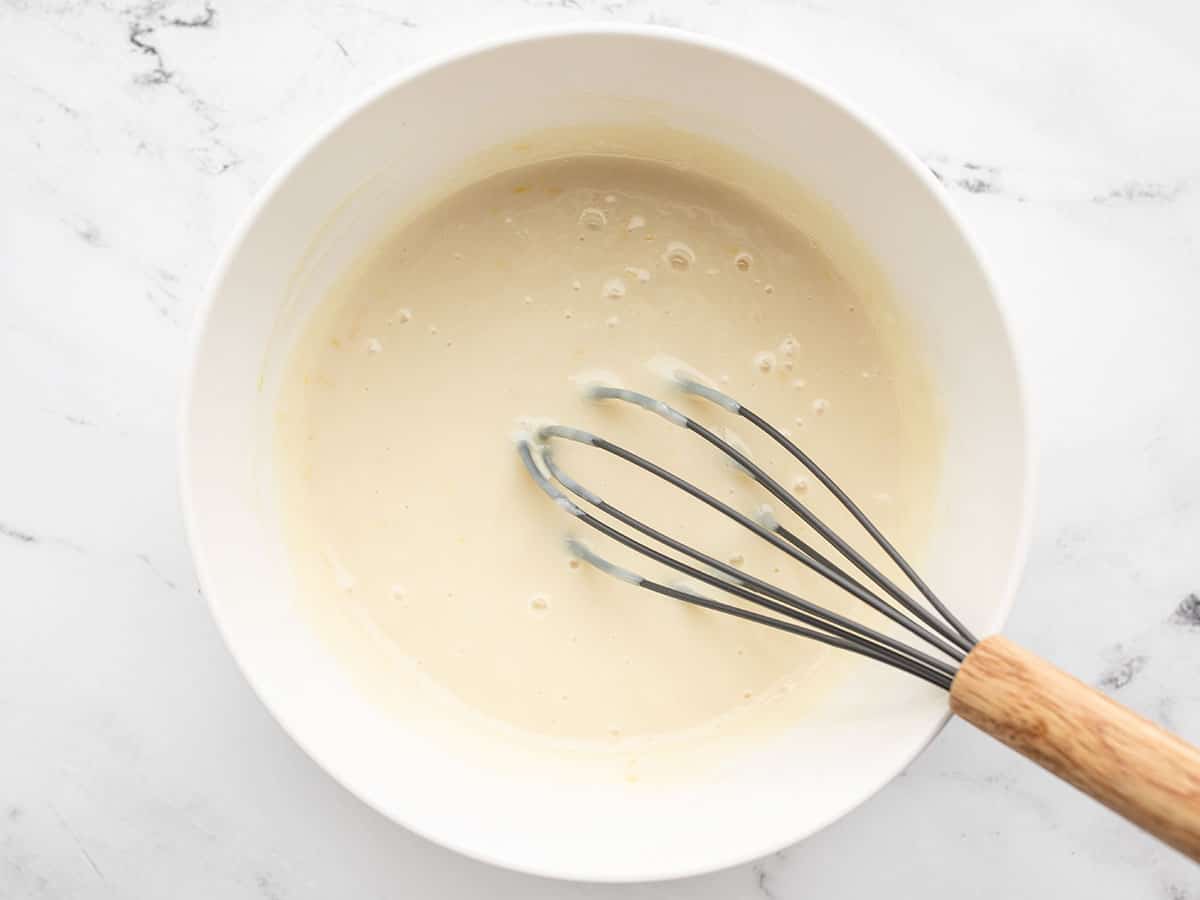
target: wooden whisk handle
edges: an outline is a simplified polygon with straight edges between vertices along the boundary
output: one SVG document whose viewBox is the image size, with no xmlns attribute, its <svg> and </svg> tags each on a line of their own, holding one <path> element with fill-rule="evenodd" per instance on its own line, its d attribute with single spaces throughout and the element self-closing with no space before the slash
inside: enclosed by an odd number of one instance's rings
<svg viewBox="0 0 1200 900">
<path fill-rule="evenodd" d="M 953 682 L 949 696 L 952 711 L 1195 860 L 1200 861 L 1200 751 L 1000 635 L 981 641 L 967 656 Z"/>
</svg>

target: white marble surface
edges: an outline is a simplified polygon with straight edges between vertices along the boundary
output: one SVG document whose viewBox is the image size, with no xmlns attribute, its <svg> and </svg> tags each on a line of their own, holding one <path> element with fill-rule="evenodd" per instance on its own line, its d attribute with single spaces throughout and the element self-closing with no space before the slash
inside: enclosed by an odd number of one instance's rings
<svg viewBox="0 0 1200 900">
<path fill-rule="evenodd" d="M 7 0 L 0 4 L 0 700 L 0 897 L 244 898 L 411 897 L 815 898 L 852 896 L 1200 898 L 1200 870 L 964 726 L 954 723 L 906 773 L 855 814 L 787 853 L 717 875 L 662 885 L 607 887 L 542 882 L 463 859 L 396 828 L 349 797 L 295 748 L 254 699 L 217 637 L 194 579 L 176 503 L 173 427 L 190 320 L 218 250 L 251 196 L 281 159 L 340 107 L 392 72 L 437 51 L 522 26 L 591 20 L 650 22 L 732 38 L 816 75 L 877 115 L 936 169 L 993 260 L 1028 360 L 1042 440 L 1043 479 L 1035 542 L 1010 634 L 1194 741 L 1200 741 L 1200 245 L 1200 8 L 1183 2 L 1006 4 L 632 0 L 542 2 L 310 0 L 123 1 Z"/>
</svg>

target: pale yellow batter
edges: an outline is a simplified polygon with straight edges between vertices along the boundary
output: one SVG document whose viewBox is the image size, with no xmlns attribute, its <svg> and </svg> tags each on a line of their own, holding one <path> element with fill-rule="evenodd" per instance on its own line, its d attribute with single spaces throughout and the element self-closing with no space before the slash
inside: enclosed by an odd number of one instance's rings
<svg viewBox="0 0 1200 900">
<path fill-rule="evenodd" d="M 606 745 L 688 731 L 697 741 L 710 732 L 784 726 L 800 715 L 834 651 L 646 593 L 572 561 L 562 546 L 568 532 L 586 538 L 592 549 L 663 581 L 675 578 L 581 529 L 536 489 L 520 465 L 511 438 L 521 420 L 547 418 L 593 430 L 658 461 L 748 512 L 768 498 L 693 436 L 633 407 L 588 403 L 572 383 L 598 371 L 667 400 L 744 444 L 831 523 L 853 534 L 850 524 L 800 469 L 737 419 L 704 402 L 669 394 L 645 364 L 659 354 L 679 358 L 755 410 L 784 427 L 851 492 L 902 549 L 919 549 L 932 503 L 936 457 L 933 405 L 912 351 L 888 322 L 884 298 L 856 294 L 813 242 L 763 205 L 715 182 L 655 163 L 608 157 L 581 157 L 535 164 L 476 183 L 403 224 L 344 277 L 308 325 L 289 365 L 282 393 L 277 460 L 292 557 L 303 602 L 318 629 L 341 629 L 336 648 L 352 668 L 371 646 L 373 676 L 397 695 L 417 688 L 418 671 L 474 711 L 525 733 Z M 766 544 L 671 489 L 598 451 L 559 442 L 556 454 L 566 469 L 607 499 L 714 554 L 817 600 L 861 612 Z M 379 662 L 381 645 L 394 653 L 395 667 Z M 361 649 L 344 636 L 362 630 Z"/>
</svg>

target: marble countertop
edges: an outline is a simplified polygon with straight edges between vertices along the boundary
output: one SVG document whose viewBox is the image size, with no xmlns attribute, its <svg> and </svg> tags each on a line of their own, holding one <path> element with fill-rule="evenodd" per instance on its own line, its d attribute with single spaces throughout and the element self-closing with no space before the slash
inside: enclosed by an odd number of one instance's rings
<svg viewBox="0 0 1200 900">
<path fill-rule="evenodd" d="M 174 423 L 191 319 L 218 251 L 248 201 L 282 159 L 341 107 L 392 72 L 436 52 L 525 26 L 593 20 L 653 23 L 730 38 L 816 76 L 872 112 L 935 168 L 992 260 L 1028 362 L 1042 443 L 1042 486 L 1032 553 L 1009 634 L 1189 739 L 1200 742 L 1200 245 L 1200 6 L 1173 2 L 996 4 L 849 2 L 382 0 L 8 0 L 0 5 L 0 548 L 0 897 L 243 898 L 410 897 L 817 898 L 850 896 L 1200 898 L 1200 870 L 971 729 L 955 722 L 908 771 L 859 810 L 800 846 L 754 864 L 683 882 L 617 887 L 570 885 L 517 875 L 462 858 L 393 826 L 341 790 L 298 750 L 260 707 L 224 650 L 199 593 L 182 530 L 175 486 Z"/>
</svg>

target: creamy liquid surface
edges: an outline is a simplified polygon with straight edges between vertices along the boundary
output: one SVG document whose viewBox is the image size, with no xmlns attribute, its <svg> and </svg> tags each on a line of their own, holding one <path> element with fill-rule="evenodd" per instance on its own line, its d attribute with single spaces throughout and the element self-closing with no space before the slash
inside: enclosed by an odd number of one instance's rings
<svg viewBox="0 0 1200 900">
<path fill-rule="evenodd" d="M 574 383 L 597 371 L 666 400 L 740 443 L 829 523 L 862 541 L 844 514 L 799 467 L 742 421 L 705 402 L 672 394 L 646 363 L 661 354 L 677 358 L 794 436 L 852 494 L 901 549 L 920 554 L 936 482 L 936 415 L 921 369 L 884 299 L 854 291 L 812 240 L 764 206 L 714 181 L 643 160 L 578 156 L 512 170 L 472 185 L 401 225 L 342 278 L 308 323 L 286 369 L 278 420 L 276 459 L 289 550 L 305 612 L 371 694 L 403 715 L 408 696 L 436 689 L 447 715 L 478 716 L 520 735 L 606 747 L 686 735 L 692 745 L 711 736 L 785 729 L 845 666 L 834 650 L 641 591 L 570 559 L 562 539 L 573 533 L 605 556 L 668 584 L 679 579 L 574 523 L 535 487 L 519 462 L 512 439 L 520 421 L 545 418 L 595 431 L 670 468 L 747 513 L 770 498 L 694 436 L 630 405 L 587 402 Z M 556 458 L 574 477 L 626 511 L 735 565 L 869 622 L 863 610 L 739 527 L 651 477 L 594 449 L 557 442 Z"/>
</svg>

